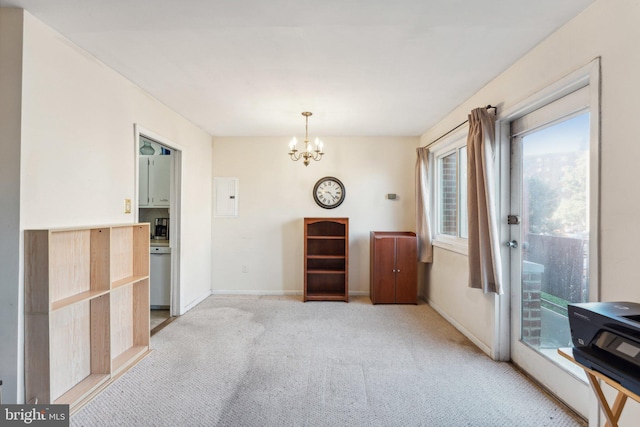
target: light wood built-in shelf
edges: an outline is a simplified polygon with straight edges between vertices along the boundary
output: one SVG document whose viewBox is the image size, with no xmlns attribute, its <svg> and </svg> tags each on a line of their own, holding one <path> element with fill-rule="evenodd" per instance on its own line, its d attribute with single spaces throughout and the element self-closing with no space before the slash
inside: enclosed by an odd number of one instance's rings
<svg viewBox="0 0 640 427">
<path fill-rule="evenodd" d="M 134 284 L 148 278 L 148 276 L 130 276 L 132 277 L 127 277 L 113 282 L 111 288 L 112 290 L 120 287 Z"/>
<path fill-rule="evenodd" d="M 51 311 L 55 311 L 74 304 L 92 299 L 109 293 L 109 290 L 96 290 L 92 291 L 87 291 L 71 296 L 59 301 L 53 302 L 51 305 Z"/>
<path fill-rule="evenodd" d="M 130 348 L 113 359 L 112 366 L 112 375 L 118 375 L 119 372 L 130 365 L 134 361 L 135 361 L 145 354 L 148 350 L 148 346 L 135 346 Z"/>
<path fill-rule="evenodd" d="M 119 375 L 131 367 L 149 352 L 149 223 L 69 229 L 25 230 L 25 397 L 27 402 L 70 404 L 71 414 Z"/>
<path fill-rule="evenodd" d="M 63 395 L 54 401 L 55 404 L 68 404 L 70 407 L 78 404 L 85 398 L 100 387 L 104 385 L 110 378 L 110 375 L 106 374 L 91 374 Z"/>
</svg>

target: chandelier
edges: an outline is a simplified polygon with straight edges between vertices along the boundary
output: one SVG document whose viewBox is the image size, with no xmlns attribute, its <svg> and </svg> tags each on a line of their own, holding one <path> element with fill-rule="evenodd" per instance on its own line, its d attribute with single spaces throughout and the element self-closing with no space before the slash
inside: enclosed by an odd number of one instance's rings
<svg viewBox="0 0 640 427">
<path fill-rule="evenodd" d="M 304 142 L 305 144 L 304 151 L 300 152 L 296 149 L 297 139 L 294 137 L 289 144 L 289 154 L 292 160 L 295 161 L 302 159 L 305 166 L 309 166 L 310 160 L 319 161 L 325 153 L 322 150 L 323 144 L 317 137 L 315 140 L 315 149 L 312 149 L 312 146 L 309 141 L 308 134 L 308 118 L 313 114 L 310 112 L 302 112 L 302 115 L 305 116 L 305 137 Z"/>
</svg>

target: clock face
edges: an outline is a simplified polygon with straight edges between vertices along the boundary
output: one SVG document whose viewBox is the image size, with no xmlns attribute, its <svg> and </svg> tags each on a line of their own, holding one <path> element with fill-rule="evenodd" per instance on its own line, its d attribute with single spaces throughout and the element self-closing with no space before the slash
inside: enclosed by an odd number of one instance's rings
<svg viewBox="0 0 640 427">
<path fill-rule="evenodd" d="M 314 199 L 319 206 L 328 209 L 336 208 L 338 206 L 344 201 L 345 195 L 345 188 L 341 181 L 333 177 L 323 177 L 314 185 L 313 194 Z"/>
</svg>

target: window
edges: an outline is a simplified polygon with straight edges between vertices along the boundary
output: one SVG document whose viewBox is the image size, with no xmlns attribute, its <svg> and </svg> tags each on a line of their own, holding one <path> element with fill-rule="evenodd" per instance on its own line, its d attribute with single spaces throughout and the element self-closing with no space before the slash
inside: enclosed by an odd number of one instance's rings
<svg viewBox="0 0 640 427">
<path fill-rule="evenodd" d="M 436 232 L 433 240 L 434 245 L 466 254 L 467 248 L 468 227 L 467 220 L 467 160 L 466 139 L 469 127 L 465 127 L 442 142 L 432 151 L 435 169 L 434 174 L 434 219 L 435 223 L 433 228 Z"/>
<path fill-rule="evenodd" d="M 443 156 L 438 159 L 439 183 L 439 205 L 438 203 L 439 222 L 438 233 L 450 236 L 457 236 L 457 215 L 458 205 L 457 188 L 458 184 L 457 173 L 457 153 L 454 152 Z"/>
</svg>

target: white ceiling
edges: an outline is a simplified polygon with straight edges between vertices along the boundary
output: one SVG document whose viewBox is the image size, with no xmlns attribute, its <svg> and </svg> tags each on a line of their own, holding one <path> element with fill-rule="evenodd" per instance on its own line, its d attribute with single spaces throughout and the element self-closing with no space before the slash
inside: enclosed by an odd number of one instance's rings
<svg viewBox="0 0 640 427">
<path fill-rule="evenodd" d="M 554 31 L 587 7 L 592 0 L 135 0 L 0 0 L 0 7 L 22 7 L 213 136 L 280 136 L 305 133 L 302 111 L 313 111 L 309 124 L 310 135 L 335 136 L 420 135 Z M 486 99 L 487 104 L 501 100 Z"/>
</svg>

